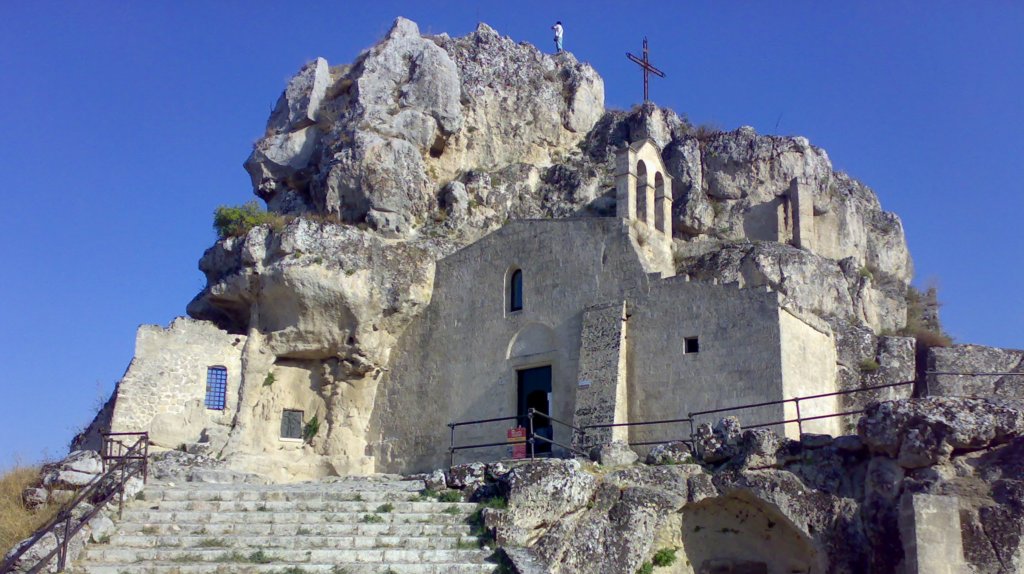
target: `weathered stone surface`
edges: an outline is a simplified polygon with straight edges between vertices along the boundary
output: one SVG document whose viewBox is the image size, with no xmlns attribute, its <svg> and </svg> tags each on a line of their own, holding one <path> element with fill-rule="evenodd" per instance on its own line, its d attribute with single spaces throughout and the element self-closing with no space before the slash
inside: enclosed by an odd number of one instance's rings
<svg viewBox="0 0 1024 574">
<path fill-rule="evenodd" d="M 899 464 L 907 468 L 918 468 L 946 461 L 955 450 L 975 450 L 999 444 L 1024 433 L 1024 413 L 1020 409 L 1020 405 L 992 399 L 927 398 L 915 401 L 900 401 L 880 403 L 870 406 L 859 424 L 858 433 L 873 453 L 882 453 L 898 459 Z"/>
<path fill-rule="evenodd" d="M 486 476 L 486 468 L 485 464 L 478 462 L 470 463 L 453 466 L 449 471 L 447 475 L 447 483 L 449 487 L 460 489 L 477 485 L 484 483 Z"/>
<path fill-rule="evenodd" d="M 631 449 L 627 443 L 620 441 L 614 441 L 607 444 L 601 445 L 595 448 L 592 454 L 592 458 L 604 466 L 624 466 L 632 464 L 638 460 L 639 456 Z"/>
<path fill-rule="evenodd" d="M 780 243 L 759 242 L 751 243 L 695 243 L 691 245 L 677 245 L 677 270 L 699 280 L 736 283 L 741 287 L 767 286 L 786 295 L 788 307 L 825 318 L 847 319 L 852 317 L 876 330 L 901 328 L 905 321 L 905 284 L 897 280 L 886 282 L 869 280 L 859 274 L 848 276 L 838 262 L 820 255 Z M 844 341 L 842 348 L 848 348 L 850 344 Z"/>
<path fill-rule="evenodd" d="M 696 453 L 704 462 L 711 463 L 722 462 L 734 456 L 739 452 L 737 447 L 742 431 L 738 420 L 734 417 L 727 417 L 719 420 L 713 427 L 710 423 L 702 423 L 695 429 L 694 448 Z"/>
<path fill-rule="evenodd" d="M 931 396 L 957 396 L 994 397 L 1012 399 L 1024 399 L 1024 350 L 1015 350 L 973 345 L 955 345 L 951 347 L 933 347 L 927 351 L 927 371 L 931 373 L 978 373 L 982 375 L 931 374 L 927 376 L 926 389 Z M 1021 373 L 1017 374 L 985 375 L 982 373 Z"/>
<path fill-rule="evenodd" d="M 957 498 L 922 494 L 914 494 L 907 492 L 901 497 L 899 513 L 899 524 L 901 537 L 903 541 L 906 572 L 915 573 L 956 574 L 964 571 L 966 567 L 963 553 L 959 506 Z"/>
<path fill-rule="evenodd" d="M 22 502 L 27 509 L 32 510 L 47 503 L 50 497 L 47 489 L 35 487 L 31 487 L 24 490 L 22 494 Z"/>
<path fill-rule="evenodd" d="M 596 488 L 596 479 L 583 471 L 578 461 L 540 461 L 515 468 L 504 477 L 508 494 L 508 507 L 496 529 L 497 540 L 501 545 L 526 546 L 535 541 L 542 527 L 551 523 L 552 518 L 574 512 L 584 507 Z"/>
<path fill-rule="evenodd" d="M 675 465 L 687 463 L 693 460 L 691 450 L 687 444 L 680 441 L 675 441 L 654 446 L 648 453 L 646 457 L 645 462 L 650 465 Z"/>
<path fill-rule="evenodd" d="M 278 101 L 268 121 L 268 129 L 280 133 L 303 128 L 316 122 L 319 118 L 320 107 L 330 81 L 330 74 L 327 61 L 322 58 L 317 58 L 302 67 L 298 73 L 291 79 Z"/>
</svg>

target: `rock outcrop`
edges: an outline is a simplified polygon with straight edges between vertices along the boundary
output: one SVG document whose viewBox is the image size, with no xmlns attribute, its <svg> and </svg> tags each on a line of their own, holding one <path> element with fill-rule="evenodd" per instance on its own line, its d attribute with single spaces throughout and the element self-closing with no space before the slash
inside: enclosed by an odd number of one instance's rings
<svg viewBox="0 0 1024 574">
<path fill-rule="evenodd" d="M 860 435 L 836 437 L 806 434 L 800 441 L 786 440 L 765 429 L 741 430 L 735 420 L 726 419 L 698 434 L 694 460 L 660 466 L 636 465 L 611 469 L 575 461 L 529 461 L 495 475 L 481 464 L 478 475 L 489 478 L 507 502 L 507 508 L 484 510 L 485 521 L 520 572 L 634 573 L 656 555 L 673 564 L 669 572 L 803 572 L 814 573 L 895 572 L 912 563 L 919 573 L 941 566 L 951 572 L 1016 573 L 1024 556 L 1024 507 L 1021 503 L 1024 437 L 1024 407 L 1019 403 L 990 400 L 935 398 L 874 403 L 860 422 Z M 946 548 L 919 547 L 921 534 L 934 537 L 940 533 L 956 543 Z M 942 505 L 942 516 L 953 516 L 953 522 L 937 523 L 928 516 L 938 516 L 935 505 Z M 935 564 L 937 555 L 947 562 Z"/>
</svg>

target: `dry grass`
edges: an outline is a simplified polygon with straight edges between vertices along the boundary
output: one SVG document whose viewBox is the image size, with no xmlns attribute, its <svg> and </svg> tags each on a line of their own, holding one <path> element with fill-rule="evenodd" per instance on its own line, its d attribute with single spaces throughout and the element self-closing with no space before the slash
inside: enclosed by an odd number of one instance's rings
<svg viewBox="0 0 1024 574">
<path fill-rule="evenodd" d="M 59 508 L 58 504 L 47 504 L 33 511 L 26 509 L 22 501 L 22 493 L 25 489 L 34 485 L 39 479 L 39 468 L 16 465 L 0 477 L 0 553 L 4 554 L 17 543 L 30 535 L 38 528 L 54 516 Z"/>
</svg>

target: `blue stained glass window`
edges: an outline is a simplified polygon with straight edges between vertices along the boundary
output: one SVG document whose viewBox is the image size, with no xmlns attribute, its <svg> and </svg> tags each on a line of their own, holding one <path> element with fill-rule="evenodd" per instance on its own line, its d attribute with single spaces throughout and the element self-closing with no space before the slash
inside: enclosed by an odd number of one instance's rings
<svg viewBox="0 0 1024 574">
<path fill-rule="evenodd" d="M 227 368 L 219 366 L 208 367 L 205 403 L 207 409 L 218 410 L 224 410 L 226 403 Z"/>
</svg>

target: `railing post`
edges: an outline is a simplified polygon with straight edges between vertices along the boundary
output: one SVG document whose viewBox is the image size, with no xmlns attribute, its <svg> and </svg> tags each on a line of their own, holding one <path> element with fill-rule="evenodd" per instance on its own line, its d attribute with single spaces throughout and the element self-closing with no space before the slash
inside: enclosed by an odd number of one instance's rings
<svg viewBox="0 0 1024 574">
<path fill-rule="evenodd" d="M 455 426 L 454 422 L 450 422 L 448 425 L 450 429 L 450 437 L 449 460 L 449 470 L 454 466 L 455 440 Z"/>
<path fill-rule="evenodd" d="M 530 456 L 531 460 L 535 460 L 535 450 L 534 427 L 534 409 L 530 408 L 528 411 L 528 421 L 529 427 L 528 436 L 528 440 L 530 447 Z"/>
<path fill-rule="evenodd" d="M 795 396 L 794 400 L 797 419 L 799 437 L 802 437 L 803 433 L 802 424 L 802 419 L 800 409 L 800 398 Z"/>
<path fill-rule="evenodd" d="M 119 520 L 123 519 L 123 510 L 126 484 L 125 473 L 127 465 L 123 459 L 120 470 L 119 506 L 118 516 Z"/>
<path fill-rule="evenodd" d="M 58 559 L 57 572 L 63 572 L 66 566 L 72 517 L 72 513 L 69 508 L 65 522 L 64 533 L 58 551 Z"/>
<path fill-rule="evenodd" d="M 148 448 L 149 444 L 148 437 L 148 432 L 143 435 L 144 444 L 143 461 L 143 480 L 144 486 L 148 481 Z"/>
</svg>

